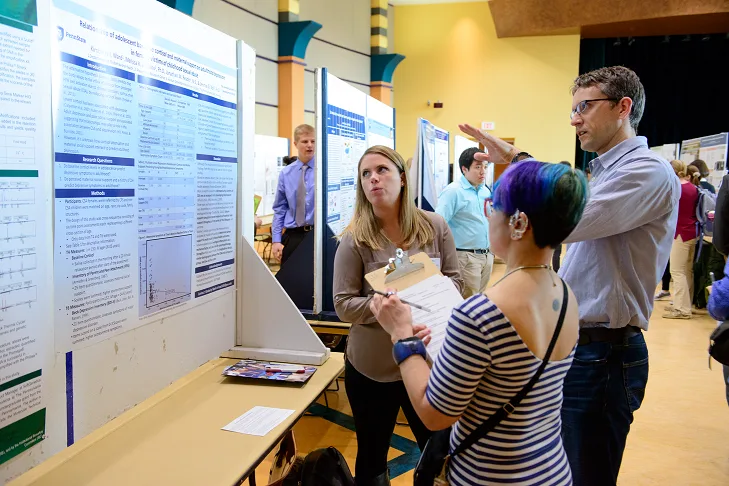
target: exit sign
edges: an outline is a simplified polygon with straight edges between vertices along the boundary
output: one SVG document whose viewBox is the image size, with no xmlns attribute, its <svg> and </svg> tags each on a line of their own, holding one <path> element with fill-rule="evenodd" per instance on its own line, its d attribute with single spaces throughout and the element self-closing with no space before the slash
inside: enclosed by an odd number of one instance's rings
<svg viewBox="0 0 729 486">
<path fill-rule="evenodd" d="M 481 125 L 481 129 L 484 130 L 494 130 L 495 128 L 495 122 L 490 122 L 482 121 Z"/>
</svg>

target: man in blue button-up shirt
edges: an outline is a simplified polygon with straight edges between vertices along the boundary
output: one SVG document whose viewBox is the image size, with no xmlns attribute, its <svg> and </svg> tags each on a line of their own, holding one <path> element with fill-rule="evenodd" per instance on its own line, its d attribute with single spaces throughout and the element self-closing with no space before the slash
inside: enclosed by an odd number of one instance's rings
<svg viewBox="0 0 729 486">
<path fill-rule="evenodd" d="M 484 211 L 484 201 L 492 195 L 490 189 L 485 186 L 485 162 L 474 160 L 474 154 L 483 152 L 475 148 L 468 148 L 460 155 L 459 164 L 462 174 L 459 180 L 448 185 L 438 197 L 438 203 L 435 211 L 445 219 L 453 234 L 457 250 L 460 269 L 464 281 L 463 296 L 467 298 L 485 290 L 491 274 L 493 263 L 493 255 L 489 252 L 488 223 Z"/>
<path fill-rule="evenodd" d="M 312 126 L 304 124 L 297 127 L 294 132 L 294 143 L 298 152 L 298 159 L 282 169 L 279 175 L 277 190 L 273 206 L 274 214 L 272 225 L 272 251 L 274 255 L 283 264 L 303 240 L 307 233 L 313 229 L 314 219 L 314 195 L 315 177 L 314 173 L 315 131 Z M 282 230 L 286 228 L 286 233 L 282 237 Z M 297 207 L 303 202 L 304 208 Z"/>
<path fill-rule="evenodd" d="M 575 486 L 615 486 L 634 412 L 641 406 L 648 378 L 648 352 L 643 333 L 647 329 L 652 311 L 654 293 L 669 257 L 677 221 L 680 184 L 668 162 L 649 149 L 645 137 L 638 137 L 636 131 L 644 110 L 645 91 L 637 75 L 626 67 L 607 67 L 583 74 L 574 82 L 571 120 L 583 150 L 599 154 L 591 163 L 590 195 L 581 220 L 567 241 L 570 246 L 559 274 L 571 287 L 579 303 L 580 332 L 572 366 L 565 379 L 562 412 L 562 438 L 571 468 Z M 478 129 L 464 124 L 462 131 L 476 138 L 488 148 L 490 161 L 509 163 L 519 150 Z"/>
</svg>

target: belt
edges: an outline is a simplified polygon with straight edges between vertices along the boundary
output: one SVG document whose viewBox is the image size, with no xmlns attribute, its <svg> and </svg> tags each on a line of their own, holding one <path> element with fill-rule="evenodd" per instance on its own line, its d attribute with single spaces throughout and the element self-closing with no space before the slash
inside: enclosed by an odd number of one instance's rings
<svg viewBox="0 0 729 486">
<path fill-rule="evenodd" d="M 487 249 L 466 249 L 456 248 L 457 251 L 462 252 L 466 252 L 478 254 L 489 254 L 491 250 Z"/>
<path fill-rule="evenodd" d="M 596 342 L 605 342 L 613 344 L 623 344 L 625 340 L 640 334 L 642 333 L 640 328 L 633 326 L 625 326 L 625 327 L 614 329 L 604 327 L 582 328 L 579 331 L 579 336 L 578 345 L 584 345 Z"/>
<path fill-rule="evenodd" d="M 306 232 L 313 230 L 314 226 L 312 225 L 304 225 L 306 226 L 291 228 L 286 228 L 286 231 L 289 232 L 295 233 Z"/>
</svg>

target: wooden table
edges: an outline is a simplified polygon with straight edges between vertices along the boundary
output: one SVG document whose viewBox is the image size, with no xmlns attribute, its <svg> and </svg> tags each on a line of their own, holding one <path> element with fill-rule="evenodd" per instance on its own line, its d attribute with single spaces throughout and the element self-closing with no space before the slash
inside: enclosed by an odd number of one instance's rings
<svg viewBox="0 0 729 486">
<path fill-rule="evenodd" d="M 348 335 L 351 327 L 351 323 L 335 322 L 324 321 L 314 320 L 306 320 L 309 324 L 316 333 L 327 334 Z"/>
<path fill-rule="evenodd" d="M 344 369 L 344 359 L 342 353 L 333 353 L 303 387 L 268 383 L 254 384 L 221 376 L 222 369 L 237 362 L 231 359 L 217 359 L 209 362 L 24 474 L 10 484 L 14 486 L 33 485 L 115 486 L 142 485 L 198 486 L 235 485 L 250 477 L 254 485 L 255 469 L 327 387 Z M 256 405 L 296 410 L 290 417 L 265 437 L 251 436 L 220 430 L 224 426 Z"/>
</svg>

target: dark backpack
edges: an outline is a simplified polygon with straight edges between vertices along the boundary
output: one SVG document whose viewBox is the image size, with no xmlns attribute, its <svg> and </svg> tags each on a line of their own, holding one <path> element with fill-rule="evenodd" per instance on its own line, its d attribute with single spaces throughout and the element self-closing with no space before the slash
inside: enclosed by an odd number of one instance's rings
<svg viewBox="0 0 729 486">
<path fill-rule="evenodd" d="M 304 460 L 301 470 L 300 486 L 354 486 L 354 479 L 343 455 L 334 446 L 316 450 L 308 454 Z"/>
<path fill-rule="evenodd" d="M 714 330 L 710 337 L 709 355 L 722 364 L 729 366 L 729 321 L 724 321 Z"/>
</svg>

